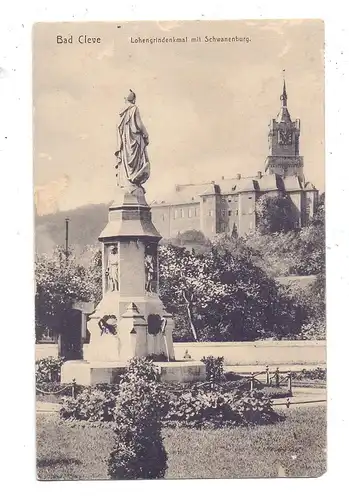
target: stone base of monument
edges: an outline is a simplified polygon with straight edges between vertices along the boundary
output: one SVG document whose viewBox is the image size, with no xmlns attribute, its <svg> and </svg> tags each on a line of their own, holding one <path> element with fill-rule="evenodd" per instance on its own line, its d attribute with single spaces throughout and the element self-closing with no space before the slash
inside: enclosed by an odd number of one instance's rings
<svg viewBox="0 0 349 500">
<path fill-rule="evenodd" d="M 76 361 L 68 361 L 64 363 L 61 369 L 61 383 L 68 384 L 74 381 L 79 385 L 88 386 L 105 383 L 110 384 L 117 383 L 120 377 L 125 371 L 127 363 L 123 362 L 74 360 Z M 204 381 L 206 376 L 206 367 L 202 362 L 194 361 L 178 360 L 180 361 L 160 362 L 153 363 L 158 369 L 160 376 L 160 380 L 164 382 L 189 382 Z"/>
</svg>

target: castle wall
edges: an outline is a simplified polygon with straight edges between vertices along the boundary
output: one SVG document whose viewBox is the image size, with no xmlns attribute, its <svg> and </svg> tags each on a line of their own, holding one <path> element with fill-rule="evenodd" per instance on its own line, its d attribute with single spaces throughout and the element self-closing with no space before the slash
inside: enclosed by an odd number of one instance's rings
<svg viewBox="0 0 349 500">
<path fill-rule="evenodd" d="M 167 238 L 176 237 L 178 233 L 181 233 L 190 230 L 200 230 L 200 203 L 192 203 L 173 205 L 154 205 L 151 209 L 153 222 L 157 230 L 159 231 L 163 238 Z"/>
<path fill-rule="evenodd" d="M 304 196 L 304 212 L 303 223 L 306 225 L 313 216 L 318 202 L 318 193 L 315 189 L 311 191 L 305 191 Z"/>
<path fill-rule="evenodd" d="M 228 195 L 223 197 L 224 201 L 224 205 L 227 212 L 227 228 L 226 232 L 230 234 L 232 233 L 235 227 L 238 233 L 239 227 L 239 197 L 238 193 L 233 195 Z"/>
<path fill-rule="evenodd" d="M 256 192 L 243 192 L 239 194 L 239 220 L 238 231 L 239 235 L 243 235 L 255 229 L 256 225 L 256 217 L 255 213 L 256 203 Z"/>
<path fill-rule="evenodd" d="M 219 219 L 220 201 L 219 197 L 215 194 L 210 194 L 208 195 L 202 195 L 200 205 L 200 229 L 206 237 L 211 238 L 219 231 Z"/>
<path fill-rule="evenodd" d="M 300 227 L 302 226 L 304 210 L 303 198 L 303 194 L 300 190 L 296 192 L 289 192 L 288 194 L 293 204 L 293 219 L 296 226 L 296 227 Z"/>
<path fill-rule="evenodd" d="M 154 205 L 151 210 L 153 223 L 164 239 L 175 237 L 180 233 L 190 230 L 201 231 L 206 237 L 211 238 L 218 233 L 232 234 L 235 225 L 238 235 L 243 235 L 256 229 L 256 204 L 259 197 L 266 193 L 262 191 L 243 192 L 226 195 L 211 194 L 202 196 L 200 202 L 174 205 Z M 293 204 L 293 216 L 295 224 L 299 227 L 306 225 L 314 214 L 316 207 L 318 194 L 317 190 L 301 191 L 287 191 Z M 267 193 L 271 195 L 277 195 L 279 191 L 275 190 Z"/>
</svg>

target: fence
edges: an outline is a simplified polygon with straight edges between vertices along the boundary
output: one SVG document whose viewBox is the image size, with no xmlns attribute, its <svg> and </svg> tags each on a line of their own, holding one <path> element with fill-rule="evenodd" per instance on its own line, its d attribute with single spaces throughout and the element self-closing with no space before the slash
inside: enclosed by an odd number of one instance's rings
<svg viewBox="0 0 349 500">
<path fill-rule="evenodd" d="M 75 399 L 76 399 L 77 393 L 77 385 L 75 380 L 74 378 L 71 384 L 64 385 L 63 387 L 56 391 L 46 391 L 36 386 L 36 391 L 44 395 L 54 395 L 59 394 L 65 391 L 71 387 L 71 396 Z"/>
<path fill-rule="evenodd" d="M 256 373 L 252 372 L 248 375 L 244 375 L 238 382 L 235 389 L 238 389 L 248 382 L 249 384 L 249 390 L 252 391 L 259 388 L 262 381 L 258 378 L 265 374 L 265 386 L 270 387 L 280 387 L 286 383 L 288 396 L 285 402 L 277 402 L 273 401 L 273 406 L 285 406 L 288 408 L 293 404 L 302 404 L 321 403 L 327 400 L 298 401 L 296 402 L 291 402 L 289 398 L 293 396 L 293 382 L 292 384 L 293 376 L 292 371 L 284 372 L 277 367 L 273 373 L 268 366 L 268 364 L 264 370 Z M 78 390 L 75 379 L 73 379 L 72 383 L 67 385 L 56 391 L 46 391 L 36 386 L 36 391 L 42 394 L 51 395 L 59 394 L 65 391 L 71 386 L 71 396 L 76 399 Z M 213 382 L 207 381 L 197 385 L 199 387 L 209 386 L 212 388 L 222 386 L 219 382 Z"/>
<path fill-rule="evenodd" d="M 291 397 L 293 393 L 292 390 L 292 372 L 281 372 L 278 367 L 276 369 L 274 373 L 271 372 L 268 365 L 267 365 L 265 370 L 256 373 L 252 372 L 247 376 L 243 376 L 242 384 L 246 383 L 246 381 L 249 381 L 251 391 L 258 388 L 258 383 L 262 382 L 256 377 L 260 377 L 261 375 L 265 375 L 265 385 L 269 387 L 279 387 L 286 382 L 288 392 Z M 283 373 L 286 373 L 286 375 L 282 376 Z"/>
</svg>

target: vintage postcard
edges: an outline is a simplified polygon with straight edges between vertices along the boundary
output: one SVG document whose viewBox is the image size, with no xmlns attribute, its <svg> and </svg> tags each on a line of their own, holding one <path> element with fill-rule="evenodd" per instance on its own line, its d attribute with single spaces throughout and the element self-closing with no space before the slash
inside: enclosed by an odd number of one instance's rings
<svg viewBox="0 0 349 500">
<path fill-rule="evenodd" d="M 35 237 L 35 291 L 37 454 L 37 479 L 49 480 L 319 477 L 326 471 L 326 372 L 324 122 L 324 23 L 320 20 L 39 23 L 33 26 L 33 82 Z"/>
</svg>

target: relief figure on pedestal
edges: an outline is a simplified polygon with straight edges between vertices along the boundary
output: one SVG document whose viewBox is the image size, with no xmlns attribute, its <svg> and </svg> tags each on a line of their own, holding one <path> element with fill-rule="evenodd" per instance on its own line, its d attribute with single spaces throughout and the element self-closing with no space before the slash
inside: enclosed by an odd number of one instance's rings
<svg viewBox="0 0 349 500">
<path fill-rule="evenodd" d="M 108 253 L 108 258 L 107 275 L 109 279 L 108 289 L 112 291 L 119 291 L 119 277 L 118 254 L 118 248 L 116 245 L 111 248 L 109 255 Z"/>
<path fill-rule="evenodd" d="M 157 265 L 156 252 L 156 248 L 147 245 L 145 253 L 145 288 L 146 292 L 151 293 L 157 293 Z"/>
</svg>

